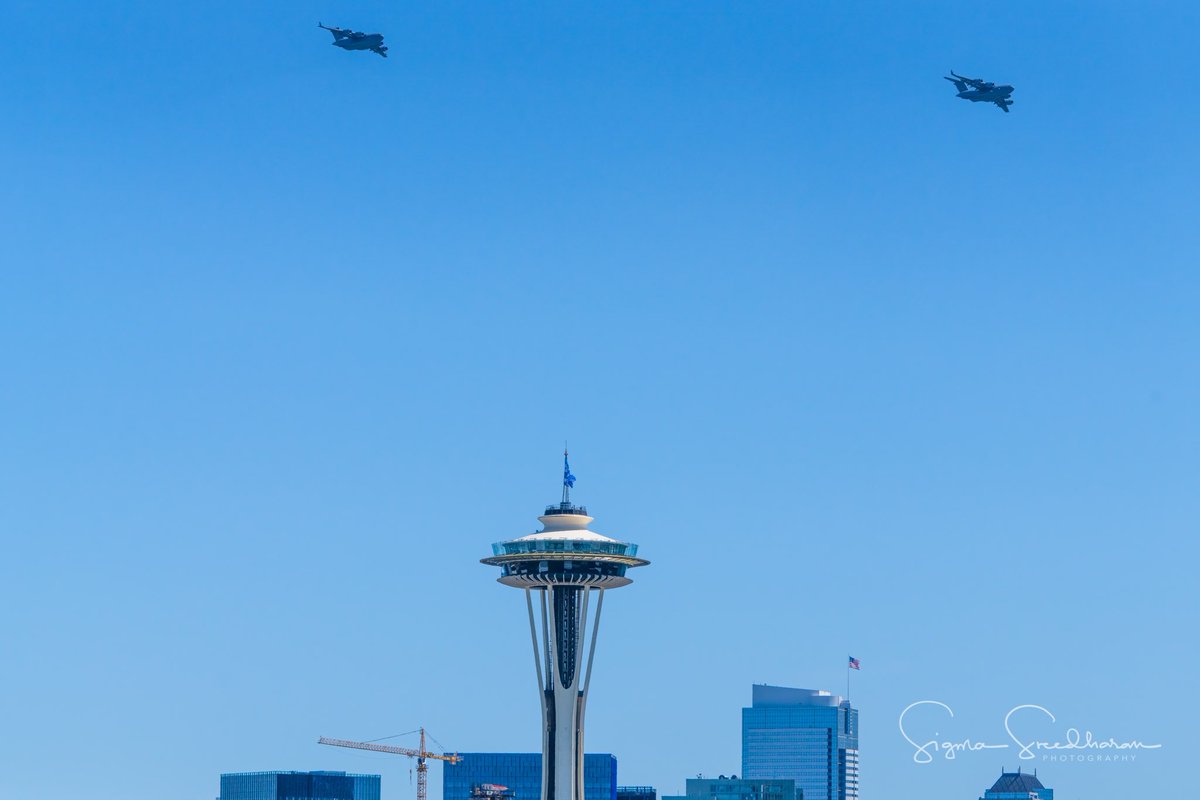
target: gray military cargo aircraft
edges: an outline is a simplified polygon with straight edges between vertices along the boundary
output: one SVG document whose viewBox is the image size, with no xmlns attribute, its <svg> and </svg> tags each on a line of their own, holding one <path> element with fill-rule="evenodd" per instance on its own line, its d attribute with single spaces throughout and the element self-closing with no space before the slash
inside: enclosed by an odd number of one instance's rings
<svg viewBox="0 0 1200 800">
<path fill-rule="evenodd" d="M 1007 113 L 1014 101 L 1010 99 L 1015 87 L 1009 85 L 1000 85 L 990 82 L 961 76 L 951 71 L 951 77 L 944 78 L 954 83 L 958 91 L 957 97 L 974 102 L 990 102 L 995 104 Z"/>
<path fill-rule="evenodd" d="M 367 34 L 337 27 L 328 27 L 318 22 L 319 27 L 329 31 L 333 34 L 334 40 L 332 44 L 347 50 L 369 50 L 386 58 L 388 49 L 383 43 L 384 35 L 376 33 Z"/>
</svg>

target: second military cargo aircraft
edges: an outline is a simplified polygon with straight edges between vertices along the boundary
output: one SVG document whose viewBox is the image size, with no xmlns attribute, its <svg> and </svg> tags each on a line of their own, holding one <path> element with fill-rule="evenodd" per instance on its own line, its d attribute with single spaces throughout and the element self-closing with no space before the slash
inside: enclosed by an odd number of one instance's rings
<svg viewBox="0 0 1200 800">
<path fill-rule="evenodd" d="M 958 91 L 957 97 L 974 102 L 990 102 L 995 104 L 1007 113 L 1013 102 L 1010 98 L 1014 90 L 1013 85 L 1000 85 L 990 82 L 961 76 L 951 71 L 951 77 L 944 78 L 954 83 Z"/>
<path fill-rule="evenodd" d="M 331 43 L 346 50 L 369 50 L 386 58 L 388 49 L 383 43 L 384 35 L 377 33 L 367 34 L 337 27 L 328 27 L 318 22 L 319 27 L 331 31 L 335 40 Z"/>
</svg>

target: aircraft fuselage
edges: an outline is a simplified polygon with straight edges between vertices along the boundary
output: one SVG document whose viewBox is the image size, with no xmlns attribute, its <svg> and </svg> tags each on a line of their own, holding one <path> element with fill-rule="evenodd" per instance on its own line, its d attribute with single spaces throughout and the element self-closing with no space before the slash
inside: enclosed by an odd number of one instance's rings
<svg viewBox="0 0 1200 800">
<path fill-rule="evenodd" d="M 957 95 L 959 98 L 969 100 L 973 102 L 997 102 L 1007 100 L 1013 93 L 1015 87 L 1008 85 L 1002 85 L 993 87 L 989 89 L 971 89 L 960 91 Z"/>
<path fill-rule="evenodd" d="M 351 37 L 345 37 L 331 43 L 346 50 L 367 50 L 380 47 L 382 45 L 384 38 L 382 34 L 371 34 L 359 38 Z"/>
</svg>

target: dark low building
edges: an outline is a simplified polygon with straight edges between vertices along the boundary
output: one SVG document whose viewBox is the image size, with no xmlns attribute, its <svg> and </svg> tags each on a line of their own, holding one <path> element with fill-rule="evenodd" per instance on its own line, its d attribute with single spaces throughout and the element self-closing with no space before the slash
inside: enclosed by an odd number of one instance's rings
<svg viewBox="0 0 1200 800">
<path fill-rule="evenodd" d="M 650 786 L 618 786 L 616 790 L 616 800 L 657 800 L 656 790 Z"/>
<path fill-rule="evenodd" d="M 796 786 L 796 782 L 791 779 L 740 779 L 735 775 L 728 777 L 722 775 L 715 778 L 702 778 L 686 779 L 685 796 L 664 796 L 661 800 L 803 800 L 803 791 Z"/>
<path fill-rule="evenodd" d="M 380 800 L 381 779 L 380 775 L 351 774 L 335 771 L 315 771 L 307 772 L 285 771 L 230 773 L 220 775 L 220 795 L 218 800 Z"/>
<path fill-rule="evenodd" d="M 980 800 L 1053 800 L 1053 790 L 1043 786 L 1036 774 L 1036 769 L 1033 774 L 1021 772 L 1019 768 L 1015 773 L 1002 772 L 1001 776 L 990 789 L 986 791 Z"/>
</svg>

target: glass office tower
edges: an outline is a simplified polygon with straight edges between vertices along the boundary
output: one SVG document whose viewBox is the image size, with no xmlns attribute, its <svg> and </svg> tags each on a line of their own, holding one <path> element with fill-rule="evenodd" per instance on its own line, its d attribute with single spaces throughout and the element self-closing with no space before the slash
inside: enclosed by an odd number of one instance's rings
<svg viewBox="0 0 1200 800">
<path fill-rule="evenodd" d="M 754 684 L 752 692 L 752 707 L 742 709 L 742 777 L 750 779 L 792 779 L 805 800 L 858 800 L 858 712 L 844 699 L 829 692 Z"/>
<path fill-rule="evenodd" d="M 502 786 L 514 794 L 514 800 L 539 800 L 541 796 L 542 753 L 461 753 L 459 764 L 443 764 L 443 800 L 471 800 L 473 790 L 485 785 Z M 617 760 L 612 754 L 585 754 L 583 761 L 583 786 L 585 800 L 616 800 L 617 776 Z"/>
<path fill-rule="evenodd" d="M 220 795 L 218 800 L 380 800 L 381 777 L 377 775 L 351 774 L 336 771 L 288 772 L 271 772 L 231 773 L 220 775 Z"/>
<path fill-rule="evenodd" d="M 1036 775 L 1036 771 L 1032 774 L 1024 773 L 1019 770 L 1015 773 L 1002 773 L 1000 777 L 992 787 L 986 791 L 981 800 L 1053 800 L 1053 790 L 1044 787 Z"/>
</svg>

